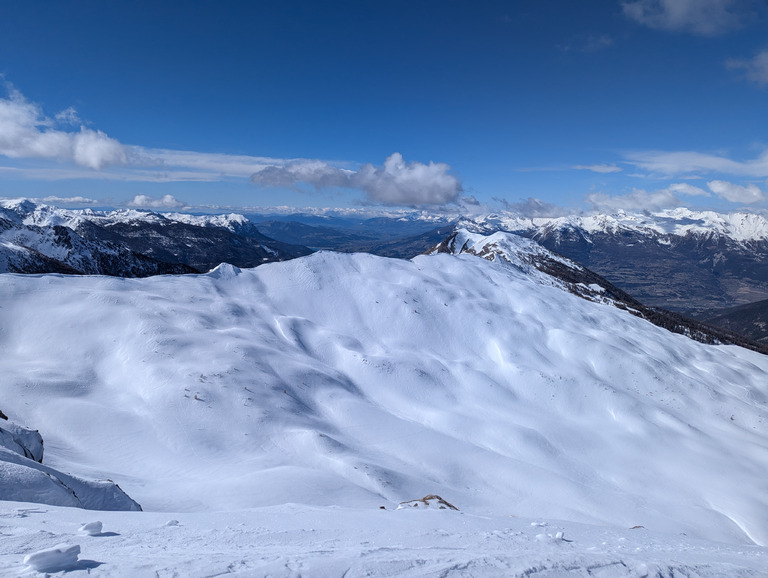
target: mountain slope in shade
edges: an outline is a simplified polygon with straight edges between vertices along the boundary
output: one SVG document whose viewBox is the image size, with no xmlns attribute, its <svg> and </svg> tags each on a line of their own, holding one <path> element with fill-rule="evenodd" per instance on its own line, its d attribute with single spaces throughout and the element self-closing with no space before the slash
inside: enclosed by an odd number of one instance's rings
<svg viewBox="0 0 768 578">
<path fill-rule="evenodd" d="M 0 271 L 27 273 L 53 272 L 136 277 L 171 273 L 179 274 L 209 270 L 225 260 L 244 267 L 253 266 L 266 262 L 284 260 L 311 253 L 308 248 L 277 242 L 262 235 L 253 224 L 241 215 L 196 216 L 181 214 L 162 214 L 132 210 L 102 211 L 61 209 L 28 201 L 2 201 L 0 205 Z"/>
<path fill-rule="evenodd" d="M 747 336 L 760 343 L 768 344 L 768 299 L 719 311 L 702 312 L 699 317 L 708 324 Z"/>
<path fill-rule="evenodd" d="M 0 202 L 0 272 L 28 273 L 99 274 L 132 277 L 139 277 L 158 274 L 175 274 L 195 272 L 193 268 L 181 264 L 164 262 L 137 252 L 124 245 L 119 239 L 110 240 L 88 239 L 57 219 L 38 224 L 24 215 L 42 207 L 25 201 L 18 203 Z M 43 209 L 58 210 L 42 206 Z"/>
<path fill-rule="evenodd" d="M 410 261 L 323 252 L 246 271 L 223 265 L 208 275 L 123 278 L 1 275 L 0 350 L 5 365 L 0 397 L 18 400 L 12 419 L 44 428 L 49 465 L 81 475 L 114 479 L 147 509 L 168 511 L 229 510 L 289 503 L 374 509 L 436 493 L 469 514 L 540 517 L 622 528 L 636 527 L 740 544 L 768 543 L 768 489 L 763 481 L 768 459 L 764 430 L 768 415 L 768 357 L 733 346 L 707 346 L 668 332 L 615 307 L 578 298 L 544 276 L 499 258 L 491 262 L 471 254 L 422 256 Z"/>
</svg>

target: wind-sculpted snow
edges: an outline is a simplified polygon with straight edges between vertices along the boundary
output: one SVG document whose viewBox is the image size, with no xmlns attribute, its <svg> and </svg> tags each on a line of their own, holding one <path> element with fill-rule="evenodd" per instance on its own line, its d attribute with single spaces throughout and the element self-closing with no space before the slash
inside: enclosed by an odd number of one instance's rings
<svg viewBox="0 0 768 578">
<path fill-rule="evenodd" d="M 768 414 L 768 358 L 733 346 L 703 346 L 609 306 L 582 300 L 499 260 L 492 262 L 468 254 L 423 256 L 410 261 L 321 252 L 304 258 L 240 270 L 226 266 L 209 275 L 152 277 L 147 279 L 0 276 L 0 352 L 4 368 L 0 398 L 17 400 L 12 417 L 46 431 L 46 462 L 81 475 L 114 479 L 148 510 L 186 511 L 239 509 L 289 503 L 375 509 L 437 493 L 466 514 L 558 519 L 622 528 L 634 527 L 738 544 L 768 543 L 768 443 L 764 435 Z"/>
<path fill-rule="evenodd" d="M 132 500 L 117 486 L 111 480 L 97 481 L 87 480 L 72 476 L 42 464 L 43 458 L 43 441 L 40 433 L 4 420 L 0 425 L 0 500 L 26 501 L 52 505 L 76 507 L 98 510 L 141 510 L 140 506 Z"/>
</svg>

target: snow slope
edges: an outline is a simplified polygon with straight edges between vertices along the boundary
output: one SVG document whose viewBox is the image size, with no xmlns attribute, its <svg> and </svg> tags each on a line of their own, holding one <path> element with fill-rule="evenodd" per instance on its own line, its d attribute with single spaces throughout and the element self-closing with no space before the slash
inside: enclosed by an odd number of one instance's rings
<svg viewBox="0 0 768 578">
<path fill-rule="evenodd" d="M 615 545 L 599 545 L 597 535 L 630 538 L 629 527 L 642 526 L 652 537 L 640 544 L 662 568 L 681 551 L 700 575 L 718 575 L 724 564 L 737 564 L 757 576 L 768 539 L 767 357 L 732 346 L 706 346 L 668 332 L 610 306 L 582 300 L 500 259 L 491 262 L 470 254 L 422 256 L 410 261 L 325 252 L 244 271 L 224 264 L 207 275 L 128 278 L 0 275 L 0 355 L 4 361 L 0 398 L 15 402 L 2 410 L 15 422 L 36 424 L 46 440 L 46 460 L 52 467 L 89 477 L 113 479 L 148 511 L 164 512 L 203 533 L 204 519 L 217 526 L 223 551 L 234 552 L 223 527 L 243 518 L 247 536 L 287 532 L 285 539 L 314 550 L 295 557 L 306 562 L 362 554 L 365 535 L 391 542 L 397 539 L 376 521 L 401 502 L 436 493 L 460 509 L 462 518 L 421 518 L 402 532 L 424 532 L 424 548 L 442 552 L 437 524 L 456 537 L 464 531 L 511 532 L 502 548 L 538 544 L 530 555 L 584 570 L 591 546 L 612 565 L 623 559 Z M 11 525 L 17 546 L 0 546 L 0 564 L 19 564 L 24 554 L 58 545 L 74 515 L 81 524 L 94 518 L 47 507 L 57 528 L 48 539 L 30 537 L 38 526 Z M 578 547 L 522 526 L 540 520 L 567 520 L 565 539 L 579 524 L 592 524 Z M 98 513 L 105 526 L 158 527 L 159 513 L 147 518 Z M 322 527 L 315 538 L 285 528 L 284 515 L 295 510 L 297 517 Z M 290 575 L 276 541 L 273 549 L 243 557 L 251 565 L 262 554 L 276 562 L 272 574 Z M 378 552 L 384 570 L 389 559 L 417 555 L 402 543 L 389 554 Z M 189 536 L 167 545 L 174 553 L 196 542 Z M 340 515 L 352 525 L 339 535 L 330 529 Z M 456 556 L 458 567 L 479 555 L 474 550 Z M 732 546 L 692 546 L 693 540 L 726 542 Z M 485 543 L 473 534 L 466 547 L 481 549 Z M 126 547 L 143 547 L 132 531 Z M 522 574 L 527 567 L 510 565 L 498 566 Z M 540 541 L 561 554 L 542 554 Z M 16 521 L 12 504 L 1 515 Z M 192 575 L 213 574 L 194 565 Z M 184 561 L 176 562 L 175 571 L 184 574 Z M 420 575 L 408 564 L 396 568 Z M 460 549 L 458 536 L 449 547 Z"/>
</svg>

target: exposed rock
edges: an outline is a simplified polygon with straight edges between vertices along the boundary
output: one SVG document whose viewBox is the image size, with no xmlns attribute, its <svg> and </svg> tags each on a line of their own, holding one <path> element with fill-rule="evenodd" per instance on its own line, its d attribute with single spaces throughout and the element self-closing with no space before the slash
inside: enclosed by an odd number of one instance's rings
<svg viewBox="0 0 768 578">
<path fill-rule="evenodd" d="M 401 502 L 397 509 L 413 508 L 430 509 L 442 509 L 440 510 L 448 509 L 456 511 L 459 511 L 459 509 L 442 498 L 438 495 L 431 495 L 431 494 L 419 499 L 409 501 Z"/>
</svg>

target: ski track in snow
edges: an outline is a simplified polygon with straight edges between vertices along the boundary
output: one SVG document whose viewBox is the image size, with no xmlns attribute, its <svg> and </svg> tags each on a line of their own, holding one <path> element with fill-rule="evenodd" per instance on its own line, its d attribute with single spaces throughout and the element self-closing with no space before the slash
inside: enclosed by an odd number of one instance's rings
<svg viewBox="0 0 768 578">
<path fill-rule="evenodd" d="M 44 506 L 18 517 L 27 506 L 0 501 L 0 574 L 14 575 L 24 555 L 69 542 L 82 546 L 79 567 L 100 575 L 370 575 L 428 575 L 763 576 L 768 535 L 767 357 L 737 347 L 706 346 L 667 332 L 610 306 L 588 302 L 532 279 L 513 267 L 467 255 L 424 256 L 408 261 L 321 252 L 305 258 L 243 270 L 224 265 L 208 275 L 126 278 L 0 275 L 0 356 L 3 360 L 0 407 L 15 423 L 39 429 L 45 440 L 45 464 L 80 476 L 114 479 L 147 513 L 94 512 Z M 432 492 L 461 508 L 462 513 L 379 511 Z M 76 529 L 96 519 L 117 536 L 81 536 Z M 543 527 L 530 527 L 532 520 L 568 520 Z M 572 542 L 554 539 L 559 530 Z M 180 526 L 164 526 L 173 517 Z"/>
</svg>

